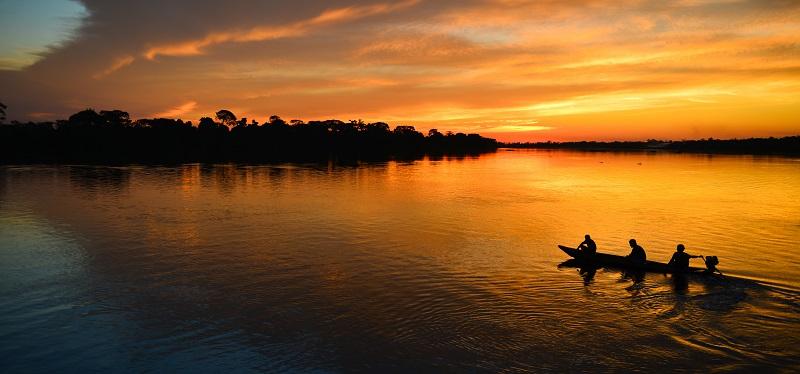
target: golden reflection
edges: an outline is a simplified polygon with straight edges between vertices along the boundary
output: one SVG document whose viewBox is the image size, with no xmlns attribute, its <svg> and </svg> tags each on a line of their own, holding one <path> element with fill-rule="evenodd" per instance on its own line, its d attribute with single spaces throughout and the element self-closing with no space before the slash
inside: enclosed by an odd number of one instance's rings
<svg viewBox="0 0 800 374">
<path fill-rule="evenodd" d="M 800 164 L 790 159 L 743 156 L 709 156 L 674 154 L 502 150 L 482 157 L 429 157 L 421 160 L 344 166 L 335 164 L 252 166 L 220 165 L 187 165 L 172 172 L 160 168 L 106 169 L 73 168 L 66 181 L 74 191 L 55 204 L 52 199 L 62 194 L 41 194 L 42 209 L 90 227 L 127 231 L 146 240 L 154 248 L 202 247 L 221 240 L 239 243 L 254 235 L 268 243 L 292 232 L 285 240 L 345 242 L 355 250 L 388 246 L 385 250 L 413 258 L 428 258 L 455 272 L 471 273 L 506 267 L 513 274 L 526 274 L 526 268 L 541 266 L 543 260 L 564 261 L 555 244 L 570 245 L 588 232 L 596 239 L 601 252 L 627 254 L 626 240 L 635 237 L 647 251 L 650 259 L 667 261 L 677 243 L 683 243 L 695 253 L 720 256 L 723 271 L 752 278 L 768 277 L 775 282 L 798 286 L 800 271 L 786 263 L 795 256 L 781 249 L 791 247 L 800 228 L 792 217 L 800 217 Z M 779 272 L 763 272 L 781 263 Z M 249 248 L 239 247 L 230 250 L 248 252 Z"/>
</svg>

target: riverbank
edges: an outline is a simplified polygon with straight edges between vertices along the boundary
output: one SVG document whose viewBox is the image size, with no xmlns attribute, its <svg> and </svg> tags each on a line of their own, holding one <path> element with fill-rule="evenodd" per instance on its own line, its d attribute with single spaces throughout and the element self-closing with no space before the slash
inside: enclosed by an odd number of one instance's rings
<svg viewBox="0 0 800 374">
<path fill-rule="evenodd" d="M 789 136 L 780 138 L 718 139 L 713 138 L 694 140 L 682 140 L 678 141 L 666 140 L 628 141 L 599 142 L 595 141 L 561 142 L 509 143 L 499 143 L 500 148 L 545 149 L 562 149 L 592 151 L 661 151 L 681 153 L 737 154 L 770 155 L 800 155 L 800 136 Z"/>
</svg>

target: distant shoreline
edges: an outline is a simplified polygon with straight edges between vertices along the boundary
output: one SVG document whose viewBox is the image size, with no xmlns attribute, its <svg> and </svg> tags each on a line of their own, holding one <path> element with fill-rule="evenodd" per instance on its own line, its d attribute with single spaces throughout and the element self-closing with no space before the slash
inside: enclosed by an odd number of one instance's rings
<svg viewBox="0 0 800 374">
<path fill-rule="evenodd" d="M 695 140 L 665 141 L 659 140 L 635 141 L 619 141 L 607 142 L 589 141 L 567 142 L 544 142 L 522 143 L 517 142 L 507 143 L 498 143 L 499 148 L 524 149 L 572 150 L 603 152 L 659 152 L 682 153 L 726 154 L 737 155 L 762 155 L 793 156 L 800 155 L 800 135 L 777 138 L 717 139 L 712 138 Z"/>
</svg>

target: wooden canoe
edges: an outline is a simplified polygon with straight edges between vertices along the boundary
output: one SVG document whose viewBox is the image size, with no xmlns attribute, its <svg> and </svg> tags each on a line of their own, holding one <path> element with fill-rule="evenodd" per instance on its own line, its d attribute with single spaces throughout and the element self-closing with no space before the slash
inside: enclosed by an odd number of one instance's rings
<svg viewBox="0 0 800 374">
<path fill-rule="evenodd" d="M 580 264 L 589 266 L 592 265 L 604 267 L 611 267 L 642 271 L 662 273 L 706 273 L 706 269 L 695 267 L 690 267 L 686 270 L 681 271 L 663 263 L 652 261 L 648 261 L 644 264 L 637 264 L 633 263 L 623 256 L 609 254 L 599 253 L 589 256 L 577 249 L 560 245 L 558 247 L 564 252 L 576 260 Z"/>
</svg>

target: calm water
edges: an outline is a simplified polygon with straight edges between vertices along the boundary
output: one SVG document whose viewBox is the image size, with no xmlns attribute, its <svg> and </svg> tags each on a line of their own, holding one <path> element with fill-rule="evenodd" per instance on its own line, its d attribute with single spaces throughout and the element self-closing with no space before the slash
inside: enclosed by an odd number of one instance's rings
<svg viewBox="0 0 800 374">
<path fill-rule="evenodd" d="M 695 369 L 738 371 L 759 368 L 800 370 L 800 160 L 783 158 L 516 151 L 504 151 L 476 158 L 352 165 L 188 165 L 176 167 L 0 166 L 0 372 L 81 372 L 86 370 L 215 372 L 229 369 L 290 372 L 391 371 L 459 371 Z M 689 279 L 686 284 L 660 274 L 647 274 L 643 279 L 610 269 L 581 274 L 578 269 L 558 267 L 566 258 L 556 244 L 576 245 L 588 231 L 597 240 L 600 251 L 625 254 L 627 238 L 637 238 L 652 259 L 667 260 L 677 242 L 686 243 L 688 253 L 720 256 L 720 270 L 737 279 Z"/>
</svg>

